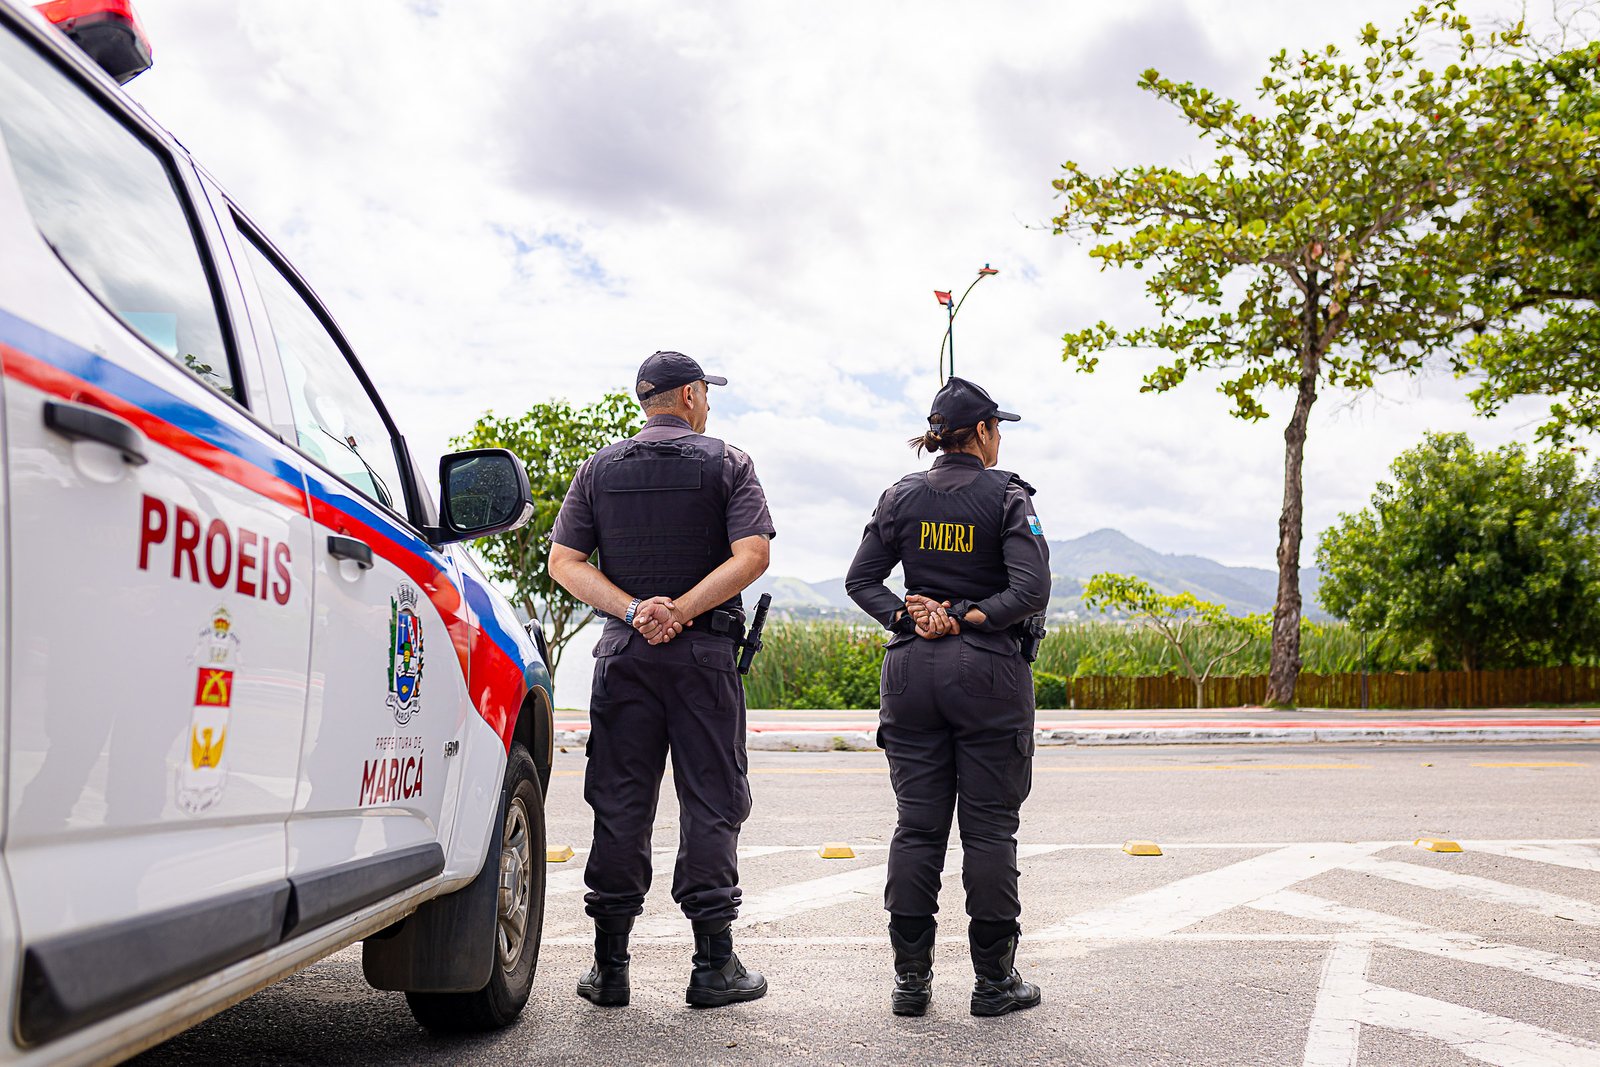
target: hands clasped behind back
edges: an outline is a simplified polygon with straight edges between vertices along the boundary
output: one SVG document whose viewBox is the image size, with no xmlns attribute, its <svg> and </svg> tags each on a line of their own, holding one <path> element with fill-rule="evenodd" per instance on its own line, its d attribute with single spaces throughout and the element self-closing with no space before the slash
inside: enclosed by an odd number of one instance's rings
<svg viewBox="0 0 1600 1067">
<path fill-rule="evenodd" d="M 678 619 L 676 604 L 669 597 L 658 596 L 642 601 L 636 611 L 632 626 L 652 645 L 665 644 L 682 632 L 686 625 L 692 625 L 692 620 L 686 622 Z"/>
<path fill-rule="evenodd" d="M 960 622 L 948 613 L 949 601 L 940 602 L 917 594 L 908 594 L 905 601 L 908 613 L 913 617 L 916 636 L 930 640 L 961 633 Z"/>
</svg>

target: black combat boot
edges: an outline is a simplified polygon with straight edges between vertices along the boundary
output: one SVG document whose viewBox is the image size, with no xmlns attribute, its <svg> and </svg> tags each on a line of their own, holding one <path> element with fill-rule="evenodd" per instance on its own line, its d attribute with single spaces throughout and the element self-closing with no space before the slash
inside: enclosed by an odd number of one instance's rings
<svg viewBox="0 0 1600 1067">
<path fill-rule="evenodd" d="M 624 1006 L 630 1003 L 629 963 L 630 957 L 628 946 L 629 934 L 634 922 L 633 917 L 596 917 L 595 960 L 593 967 L 578 983 L 577 994 L 599 1006 Z"/>
<path fill-rule="evenodd" d="M 1015 932 L 1004 935 L 997 940 L 980 943 L 980 939 L 985 939 L 985 932 L 969 929 L 969 943 L 976 977 L 970 1009 L 973 1016 L 998 1016 L 1017 1010 L 1035 1007 L 1042 1001 L 1039 987 L 1023 980 L 1014 967 L 1018 936 Z"/>
<path fill-rule="evenodd" d="M 936 926 L 931 919 L 917 937 L 907 937 L 891 920 L 889 934 L 894 953 L 895 983 L 891 998 L 892 1012 L 899 1016 L 921 1016 L 925 1014 L 931 1001 L 933 975 L 932 971 Z"/>
<path fill-rule="evenodd" d="M 730 923 L 726 919 L 692 922 L 695 944 L 692 971 L 686 993 L 686 1003 L 696 1007 L 711 1007 L 758 999 L 767 993 L 767 982 L 761 974 L 746 970 L 734 953 Z"/>
</svg>

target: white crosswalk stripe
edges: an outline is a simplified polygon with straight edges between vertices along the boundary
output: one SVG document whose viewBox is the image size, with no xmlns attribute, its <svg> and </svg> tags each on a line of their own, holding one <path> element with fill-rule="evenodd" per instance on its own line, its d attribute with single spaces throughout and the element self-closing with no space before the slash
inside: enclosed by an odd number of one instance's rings
<svg viewBox="0 0 1600 1067">
<path fill-rule="evenodd" d="M 1144 937 L 1171 933 L 1267 894 L 1341 866 L 1348 865 L 1386 847 L 1382 844 L 1312 844 L 1288 846 L 1217 870 L 1199 874 L 1071 918 L 1038 934 L 1039 939 L 1052 939 L 1064 936 L 1115 936 L 1122 934 Z"/>
<path fill-rule="evenodd" d="M 1326 961 L 1306 1045 L 1303 1067 L 1353 1067 L 1358 1061 L 1360 1026 L 1369 1025 L 1443 1042 L 1467 1057 L 1503 1067 L 1561 1064 L 1573 1067 L 1600 1067 L 1600 1044 L 1474 1009 L 1370 983 L 1367 974 L 1374 944 L 1360 934 L 1339 935 Z"/>
<path fill-rule="evenodd" d="M 1511 885 L 1491 879 L 1402 862 L 1367 857 L 1348 864 L 1347 869 L 1427 889 L 1434 889 L 1488 903 L 1533 911 L 1552 917 L 1590 925 L 1600 925 L 1600 905 L 1540 890 Z"/>
<path fill-rule="evenodd" d="M 1318 897 L 1290 890 L 1267 896 L 1249 904 L 1252 908 L 1314 921 L 1356 927 L 1366 934 L 1378 935 L 1387 946 L 1485 966 L 1501 968 L 1545 980 L 1600 992 L 1600 965 L 1541 950 L 1499 942 L 1464 933 L 1439 930 L 1422 923 L 1363 909 L 1345 906 Z"/>
<path fill-rule="evenodd" d="M 1354 939 L 1336 942 L 1325 960 L 1306 1044 L 1304 1067 L 1354 1067 L 1358 1063 L 1360 1024 L 1359 998 L 1364 983 L 1371 952 L 1370 945 Z"/>
<path fill-rule="evenodd" d="M 842 905 L 881 901 L 887 879 L 887 864 L 876 864 L 746 894 L 735 927 L 740 930 L 761 929 L 799 915 Z M 688 937 L 684 920 L 674 915 L 644 917 L 634 927 L 633 937 L 645 940 L 659 938 L 682 940 Z M 754 846 L 740 848 L 740 862 L 784 852 L 799 851 L 795 848 Z M 1019 862 L 1061 850 L 1065 846 L 1026 844 L 1019 846 Z M 959 876 L 961 859 L 959 849 L 951 849 L 944 870 L 945 879 Z M 666 868 L 670 873 L 672 857 L 669 853 Z M 662 864 L 661 854 L 656 855 L 656 864 Z"/>
<path fill-rule="evenodd" d="M 546 891 L 547 897 L 586 891 L 587 887 L 584 881 L 584 864 L 576 855 L 569 863 L 575 864 L 574 868 L 550 874 L 547 879 Z M 659 849 L 652 852 L 652 882 L 663 879 L 670 880 L 675 866 L 677 853 L 670 849 Z M 809 849 L 809 846 L 747 846 L 739 849 L 740 859 L 752 859 L 775 854 Z"/>
<path fill-rule="evenodd" d="M 875 865 L 781 886 L 765 891 L 746 895 L 735 927 L 745 929 L 764 924 L 773 924 L 802 913 L 881 897 L 885 880 L 886 865 Z M 686 927 L 682 917 L 668 916 L 642 919 L 635 927 L 635 936 L 644 939 L 662 937 L 686 937 Z"/>
<path fill-rule="evenodd" d="M 1596 872 L 1600 872 L 1600 846 L 1584 843 L 1559 844 L 1544 842 L 1482 842 L 1468 843 L 1467 848 L 1508 857 Z"/>
</svg>

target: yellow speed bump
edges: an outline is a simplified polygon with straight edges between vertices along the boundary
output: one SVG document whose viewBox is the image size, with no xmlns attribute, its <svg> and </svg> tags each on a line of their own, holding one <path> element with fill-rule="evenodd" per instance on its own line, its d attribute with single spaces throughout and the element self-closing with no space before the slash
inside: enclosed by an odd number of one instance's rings
<svg viewBox="0 0 1600 1067">
<path fill-rule="evenodd" d="M 1418 839 L 1413 843 L 1417 846 L 1436 853 L 1457 853 L 1462 852 L 1461 846 L 1455 841 L 1442 838 L 1427 837 Z"/>
<path fill-rule="evenodd" d="M 574 857 L 574 849 L 569 845 L 547 847 L 546 854 L 546 860 L 550 863 L 556 863 L 565 862 Z"/>
<path fill-rule="evenodd" d="M 1127 840 L 1121 849 L 1126 853 L 1133 856 L 1159 856 L 1164 854 L 1158 844 L 1152 841 L 1144 840 Z"/>
<path fill-rule="evenodd" d="M 819 857 L 825 859 L 846 859 L 856 857 L 853 849 L 848 843 L 840 842 L 826 842 L 818 850 Z"/>
</svg>

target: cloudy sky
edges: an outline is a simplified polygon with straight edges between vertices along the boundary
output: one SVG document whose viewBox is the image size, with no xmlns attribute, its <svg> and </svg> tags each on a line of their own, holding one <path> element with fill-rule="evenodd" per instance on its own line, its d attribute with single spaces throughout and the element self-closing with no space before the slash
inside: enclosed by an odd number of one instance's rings
<svg viewBox="0 0 1600 1067">
<path fill-rule="evenodd" d="M 1180 164 L 1198 151 L 1188 127 L 1134 86 L 1148 66 L 1247 99 L 1276 49 L 1350 42 L 1368 19 L 1390 28 L 1406 5 L 1395 0 L 1038 2 L 558 3 L 535 0 L 138 0 L 156 51 L 155 67 L 129 88 L 197 156 L 300 268 L 339 319 L 419 457 L 440 453 L 486 409 L 508 414 L 550 397 L 585 402 L 632 383 L 637 364 L 655 348 L 682 349 L 731 382 L 713 395 L 712 430 L 753 454 L 779 527 L 772 572 L 817 580 L 842 574 L 879 490 L 917 463 L 901 442 L 923 425 L 945 322 L 932 290 L 964 287 L 986 261 L 1002 271 L 975 290 L 957 323 L 957 367 L 1026 419 L 1007 431 L 1001 464 L 1033 481 L 1048 534 L 1061 539 L 1111 525 L 1159 550 L 1272 567 L 1282 483 L 1283 400 L 1268 423 L 1239 423 L 1209 380 L 1157 398 L 1136 390 L 1153 357 L 1116 352 L 1090 377 L 1061 364 L 1059 335 L 1102 318 L 1129 323 L 1148 313 L 1136 276 L 1099 273 L 1079 244 L 1050 234 L 1054 178 L 1067 158 L 1096 170 L 1141 163 Z M 1315 409 L 1307 452 L 1307 558 L 1338 512 L 1362 507 L 1393 456 L 1429 430 L 1466 429 L 1483 444 L 1530 439 L 1540 409 L 1528 404 L 1489 422 L 1473 417 L 1462 384 L 1442 375 L 1360 396 L 1326 394 Z M 1517 14 L 1517 3 L 1464 2 L 1463 9 L 1485 20 Z"/>
</svg>

